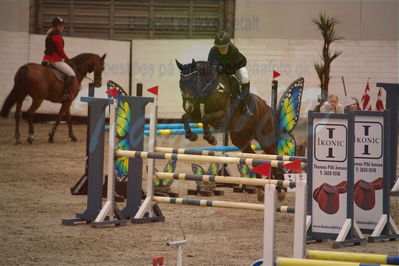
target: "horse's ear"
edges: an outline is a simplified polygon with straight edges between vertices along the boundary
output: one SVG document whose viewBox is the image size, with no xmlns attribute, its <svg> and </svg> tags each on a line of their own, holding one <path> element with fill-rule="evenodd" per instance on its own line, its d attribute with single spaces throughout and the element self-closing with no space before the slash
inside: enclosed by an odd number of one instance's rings
<svg viewBox="0 0 399 266">
<path fill-rule="evenodd" d="M 192 59 L 192 65 L 195 65 L 196 63 L 194 59 Z"/>
<path fill-rule="evenodd" d="M 175 59 L 177 67 L 181 70 L 183 69 L 183 65 L 176 59 Z"/>
<path fill-rule="evenodd" d="M 107 54 L 105 53 L 101 58 L 103 62 Z"/>
</svg>

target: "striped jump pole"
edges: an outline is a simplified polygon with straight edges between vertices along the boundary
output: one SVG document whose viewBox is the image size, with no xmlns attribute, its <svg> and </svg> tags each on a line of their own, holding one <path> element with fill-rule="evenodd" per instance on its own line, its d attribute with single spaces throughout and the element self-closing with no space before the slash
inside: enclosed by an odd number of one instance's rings
<svg viewBox="0 0 399 266">
<path fill-rule="evenodd" d="M 211 182 L 229 184 L 241 184 L 259 186 L 264 186 L 268 184 L 273 184 L 278 187 L 289 188 L 294 188 L 296 185 L 296 183 L 292 181 L 281 180 L 263 179 L 248 178 L 238 177 L 218 176 L 210 175 L 197 175 L 193 174 L 177 173 L 158 172 L 155 174 L 157 178 L 180 180 L 195 181 Z"/>
<path fill-rule="evenodd" d="M 184 135 L 185 133 L 185 129 L 157 129 L 156 131 L 156 135 L 164 136 L 179 135 Z M 202 134 L 204 133 L 203 129 L 201 128 L 192 128 L 191 130 L 193 133 Z M 149 136 L 150 132 L 149 130 L 144 130 L 144 135 Z M 213 134 L 220 133 L 222 133 L 214 130 L 209 131 Z"/>
<path fill-rule="evenodd" d="M 158 124 L 157 126 L 157 130 L 176 129 L 184 129 L 184 124 L 176 123 L 172 124 Z M 193 129 L 201 129 L 203 128 L 203 124 L 201 123 L 189 123 L 190 128 Z M 144 127 L 144 130 L 149 132 L 150 128 L 150 124 L 146 124 Z M 109 127 L 107 124 L 105 127 L 106 132 L 107 131 L 109 131 Z"/>
<path fill-rule="evenodd" d="M 155 150 L 157 152 L 172 153 L 185 154 L 198 155 L 221 156 L 229 157 L 250 158 L 255 159 L 274 160 L 289 161 L 300 160 L 304 162 L 308 161 L 306 157 L 296 156 L 283 156 L 268 154 L 245 153 L 237 152 L 232 153 L 227 155 L 223 152 L 219 151 L 199 150 L 193 150 L 189 148 L 180 148 L 160 147 L 156 147 Z"/>
<path fill-rule="evenodd" d="M 303 259 L 289 258 L 277 258 L 275 265 L 278 266 L 371 266 L 386 265 L 384 264 L 376 264 L 362 263 L 348 262 L 336 261 L 316 260 Z"/>
<path fill-rule="evenodd" d="M 247 203 L 241 202 L 218 201 L 214 200 L 194 199 L 184 198 L 164 197 L 154 196 L 153 199 L 156 203 L 161 203 L 181 205 L 189 205 L 209 207 L 227 208 L 251 210 L 262 211 L 264 210 L 264 204 Z M 275 209 L 276 212 L 287 213 L 295 213 L 295 208 L 288 206 L 280 206 Z"/>
<path fill-rule="evenodd" d="M 235 151 L 239 152 L 240 150 L 238 147 L 234 146 L 213 146 L 209 147 L 191 147 L 186 149 L 193 150 L 205 150 L 212 151 L 229 152 Z M 261 146 L 259 145 L 251 145 L 251 148 L 254 150 L 262 150 Z"/>
<path fill-rule="evenodd" d="M 271 167 L 279 168 L 283 168 L 283 166 L 292 162 L 288 161 L 269 160 L 253 159 L 242 158 L 232 157 L 210 156 L 198 155 L 178 154 L 172 153 L 150 152 L 131 151 L 125 150 L 117 150 L 115 155 L 119 157 L 140 158 L 158 159 L 177 160 L 195 162 L 203 162 L 231 164 L 246 164 L 247 166 L 254 167 L 267 163 L 271 163 Z M 301 163 L 302 170 L 306 165 L 306 163 Z"/>
<path fill-rule="evenodd" d="M 184 129 L 184 124 L 182 123 L 172 123 L 170 124 L 157 124 L 156 127 L 158 129 Z M 189 123 L 190 128 L 203 128 L 203 124 L 201 123 Z M 148 124 L 147 123 L 144 127 L 145 130 L 149 130 L 150 129 L 150 125 Z"/>
<path fill-rule="evenodd" d="M 348 262 L 367 263 L 382 264 L 395 265 L 399 265 L 399 255 L 385 255 L 379 254 L 361 253 L 339 252 L 326 251 L 312 250 L 308 250 L 306 253 L 306 259 L 325 260 L 343 261 Z"/>
</svg>

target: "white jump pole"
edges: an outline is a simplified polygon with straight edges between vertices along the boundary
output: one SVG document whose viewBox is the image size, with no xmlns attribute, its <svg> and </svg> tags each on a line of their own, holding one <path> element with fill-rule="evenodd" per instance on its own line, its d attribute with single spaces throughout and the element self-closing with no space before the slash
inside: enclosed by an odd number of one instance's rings
<svg viewBox="0 0 399 266">
<path fill-rule="evenodd" d="M 299 178 L 296 182 L 295 197 L 295 207 L 294 230 L 294 243 L 293 258 L 304 258 L 305 254 L 306 223 L 307 209 L 307 185 L 305 181 L 307 177 L 307 174 L 299 174 Z"/>
<path fill-rule="evenodd" d="M 117 103 L 117 99 L 113 99 L 113 103 L 109 105 L 110 111 L 109 115 L 110 123 L 109 135 L 108 164 L 107 194 L 107 198 L 105 203 L 103 207 L 96 218 L 93 224 L 103 222 L 108 215 L 110 221 L 114 220 L 114 179 L 114 167 L 115 163 L 114 158 L 115 136 L 115 123 Z"/>
<path fill-rule="evenodd" d="M 275 240 L 275 216 L 276 192 L 276 188 L 274 184 L 269 184 L 265 186 L 264 203 L 264 219 L 263 252 L 263 266 L 274 266 L 275 256 L 274 244 Z"/>
<path fill-rule="evenodd" d="M 147 184 L 146 197 L 138 211 L 133 219 L 141 219 L 145 217 L 146 213 L 148 213 L 148 217 L 154 217 L 152 205 L 153 197 L 153 178 L 155 167 L 155 159 L 148 159 L 147 180 Z M 148 151 L 154 152 L 156 144 L 156 133 L 157 123 L 158 101 L 158 95 L 154 95 L 154 103 L 153 101 L 150 117 L 150 125 L 149 144 Z"/>
</svg>

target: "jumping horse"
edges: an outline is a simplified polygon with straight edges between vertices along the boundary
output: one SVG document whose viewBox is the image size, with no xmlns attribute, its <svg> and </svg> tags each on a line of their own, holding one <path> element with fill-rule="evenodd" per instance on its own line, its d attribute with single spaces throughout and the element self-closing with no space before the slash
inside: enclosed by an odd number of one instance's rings
<svg viewBox="0 0 399 266">
<path fill-rule="evenodd" d="M 61 103 L 64 87 L 64 83 L 63 78 L 59 79 L 56 75 L 55 70 L 49 67 L 33 63 L 29 63 L 20 67 L 16 73 L 14 79 L 14 86 L 3 104 L 0 115 L 6 118 L 14 104 L 16 104 L 15 121 L 15 132 L 16 144 L 20 144 L 20 133 L 19 126 L 23 101 L 28 95 L 32 97 L 32 103 L 27 112 L 29 127 L 29 134 L 27 141 L 32 144 L 34 138 L 33 117 L 34 112 L 39 108 L 44 99 L 56 103 Z M 70 110 L 71 103 L 76 97 L 81 87 L 80 84 L 87 74 L 94 72 L 94 85 L 100 88 L 102 81 L 102 73 L 104 69 L 104 61 L 106 54 L 101 57 L 95 54 L 89 53 L 83 53 L 69 60 L 68 64 L 74 69 L 76 76 L 74 80 L 69 99 L 63 101 L 56 119 L 56 122 L 49 134 L 48 142 L 53 142 L 58 125 L 65 113 L 68 125 L 68 133 L 71 141 L 78 141 L 72 130 L 72 120 Z"/>
<path fill-rule="evenodd" d="M 249 107 L 254 116 L 248 117 L 243 110 L 240 101 L 236 100 L 236 96 L 245 97 L 245 95 L 240 95 L 239 82 L 235 76 L 219 75 L 218 71 L 208 62 L 200 61 L 197 62 L 193 59 L 192 63 L 183 65 L 176 60 L 176 64 L 180 70 L 180 86 L 183 102 L 183 108 L 185 112 L 182 117 L 185 130 L 185 137 L 191 141 L 197 140 L 198 136 L 191 131 L 189 124 L 191 122 L 202 122 L 204 134 L 203 138 L 208 141 L 211 145 L 216 145 L 216 140 L 210 131 L 210 127 L 220 131 L 228 131 L 232 142 L 236 146 L 243 152 L 248 153 L 255 153 L 251 146 L 251 141 L 256 140 L 266 154 L 276 154 L 277 150 L 277 127 L 273 110 L 267 105 L 265 101 L 255 94 L 250 93 Z M 272 171 L 273 178 L 282 178 L 281 170 L 273 168 Z M 278 192 L 278 197 L 281 202 L 285 197 L 285 193 L 281 188 L 277 188 Z M 257 192 L 258 200 L 263 201 L 263 191 L 258 187 Z"/>
<path fill-rule="evenodd" d="M 189 122 L 203 122 L 204 137 L 211 145 L 216 145 L 216 140 L 210 131 L 210 127 L 220 130 L 227 130 L 230 134 L 232 143 L 236 146 L 243 152 L 250 153 L 255 153 L 251 147 L 251 141 L 254 139 L 259 143 L 265 153 L 270 154 L 276 154 L 276 127 L 274 115 L 271 107 L 267 105 L 265 101 L 255 94 L 250 93 L 249 107 L 253 113 L 253 116 L 249 117 L 243 112 L 239 102 L 233 100 L 239 92 L 239 84 L 237 79 L 224 75 L 219 75 L 217 71 L 210 63 L 202 61 L 197 62 L 193 60 L 191 64 L 182 64 L 176 61 L 177 65 L 180 70 L 180 86 L 183 102 L 183 108 L 185 113 L 182 117 L 185 127 L 185 137 L 193 142 L 199 137 L 192 132 L 189 126 Z"/>
</svg>

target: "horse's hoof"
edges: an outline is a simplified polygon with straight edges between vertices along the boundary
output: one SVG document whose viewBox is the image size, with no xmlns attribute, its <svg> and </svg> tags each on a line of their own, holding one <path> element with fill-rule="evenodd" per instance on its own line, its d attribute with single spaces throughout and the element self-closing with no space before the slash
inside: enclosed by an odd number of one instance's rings
<svg viewBox="0 0 399 266">
<path fill-rule="evenodd" d="M 277 197 L 280 202 L 284 200 L 286 198 L 286 194 L 284 190 L 281 190 L 277 192 Z"/>
<path fill-rule="evenodd" d="M 191 134 L 189 135 L 185 135 L 187 136 L 185 137 L 191 141 L 196 141 L 198 139 L 198 135 L 196 134 Z"/>
<path fill-rule="evenodd" d="M 217 141 L 215 137 L 213 136 L 204 136 L 204 139 L 208 141 L 207 142 L 211 145 L 216 145 L 217 143 Z"/>
<path fill-rule="evenodd" d="M 77 142 L 78 140 L 75 136 L 71 136 L 73 137 L 70 137 L 71 141 L 73 142 Z"/>
<path fill-rule="evenodd" d="M 33 142 L 33 137 L 28 137 L 27 140 L 28 143 L 32 144 Z"/>
<path fill-rule="evenodd" d="M 264 193 L 262 189 L 263 188 L 256 188 L 257 200 L 260 202 L 264 202 Z"/>
<path fill-rule="evenodd" d="M 53 137 L 49 137 L 48 142 L 49 143 L 54 143 L 54 141 Z"/>
<path fill-rule="evenodd" d="M 21 144 L 21 142 L 18 138 L 15 143 L 15 145 Z"/>
</svg>

